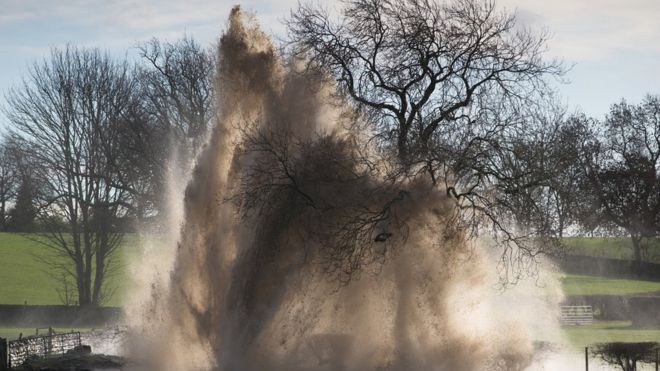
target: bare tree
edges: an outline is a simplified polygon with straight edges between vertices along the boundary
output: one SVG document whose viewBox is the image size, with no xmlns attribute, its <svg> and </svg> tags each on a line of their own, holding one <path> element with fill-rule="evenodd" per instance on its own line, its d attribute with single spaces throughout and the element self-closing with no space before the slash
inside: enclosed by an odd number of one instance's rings
<svg viewBox="0 0 660 371">
<path fill-rule="evenodd" d="M 524 256 L 535 256 L 535 248 L 525 242 L 534 240 L 532 234 L 547 234 L 546 228 L 537 225 L 522 233 L 514 233 L 511 225 L 518 210 L 530 206 L 504 202 L 547 179 L 547 175 L 524 166 L 531 148 L 522 144 L 530 129 L 531 112 L 546 103 L 550 92 L 545 77 L 562 75 L 563 69 L 558 61 L 547 61 L 543 58 L 547 38 L 545 34 L 536 34 L 518 24 L 514 15 L 499 11 L 493 2 L 477 0 L 457 0 L 442 4 L 429 0 L 351 0 L 342 2 L 341 17 L 336 22 L 327 10 L 308 3 L 300 5 L 289 20 L 290 50 L 294 56 L 309 60 L 309 68 L 317 68 L 336 79 L 340 91 L 361 110 L 366 113 L 379 148 L 385 156 L 396 158 L 396 165 L 389 176 L 394 180 L 425 173 L 456 200 L 473 228 L 478 228 L 485 220 L 493 227 L 497 236 L 520 247 Z M 529 197 L 519 197 L 519 201 L 534 201 Z"/>
<path fill-rule="evenodd" d="M 127 63 L 118 63 L 98 50 L 67 46 L 61 49 L 53 49 L 49 59 L 33 65 L 23 83 L 8 94 L 6 111 L 13 133 L 25 143 L 27 153 L 38 166 L 36 171 L 43 184 L 45 201 L 40 210 L 40 221 L 46 231 L 35 239 L 63 258 L 51 260 L 66 262 L 56 266 L 76 283 L 78 302 L 80 306 L 99 305 L 106 299 L 105 279 L 113 269 L 113 255 L 120 243 L 122 236 L 117 227 L 118 220 L 130 210 L 130 194 L 121 184 L 115 161 L 123 150 L 119 135 L 136 100 L 137 84 Z"/>
<path fill-rule="evenodd" d="M 137 46 L 141 57 L 136 66 L 138 74 L 139 90 L 141 98 L 139 107 L 132 108 L 131 121 L 125 128 L 122 141 L 125 145 L 124 158 L 118 160 L 118 164 L 123 164 L 122 181 L 134 196 L 135 214 L 141 228 L 158 227 L 160 209 L 169 165 L 177 164 L 181 167 L 175 170 L 183 174 L 187 168 L 183 167 L 190 163 L 201 145 L 210 122 L 215 119 L 215 54 L 210 50 L 205 50 L 193 39 L 187 36 L 172 43 L 155 39 Z M 177 162 L 173 163 L 169 161 L 172 155 L 176 156 Z"/>
<path fill-rule="evenodd" d="M 611 107 L 610 113 L 603 124 L 604 128 L 596 143 L 599 150 L 585 160 L 590 189 L 588 193 L 592 201 L 590 212 L 598 218 L 594 224 L 602 227 L 610 225 L 623 230 L 631 237 L 634 261 L 638 262 L 642 261 L 643 239 L 657 236 L 660 228 L 660 97 L 648 95 L 640 105 L 631 105 L 624 101 Z"/>
<path fill-rule="evenodd" d="M 426 0 L 356 0 L 344 2 L 342 22 L 338 24 L 333 23 L 328 13 L 309 4 L 302 5 L 287 24 L 297 53 L 302 53 L 314 63 L 323 67 L 335 77 L 343 91 L 375 117 L 373 123 L 387 143 L 393 143 L 403 167 L 412 168 L 419 163 L 430 166 L 429 161 L 437 160 L 434 149 L 448 142 L 448 136 L 466 134 L 468 128 L 472 131 L 469 139 L 486 140 L 480 137 L 483 122 L 473 122 L 477 116 L 495 105 L 525 102 L 537 90 L 546 87 L 542 76 L 561 72 L 557 63 L 546 63 L 542 58 L 546 39 L 544 35 L 537 37 L 516 25 L 515 17 L 498 11 L 492 2 L 461 0 L 442 5 Z M 429 172 L 436 173 L 434 167 L 428 167 Z"/>
<path fill-rule="evenodd" d="M 138 91 L 123 108 L 123 115 L 115 121 L 114 144 L 103 149 L 108 152 L 109 166 L 115 171 L 115 177 L 112 181 L 112 186 L 126 192 L 128 212 L 124 224 L 133 224 L 125 225 L 125 229 L 142 228 L 149 226 L 159 212 L 159 207 L 162 203 L 163 186 L 169 146 L 163 144 L 164 133 L 154 127 L 144 106 L 145 97 Z"/>
<path fill-rule="evenodd" d="M 554 162 L 556 171 L 549 179 L 548 194 L 550 203 L 549 207 L 555 216 L 555 223 L 554 227 L 559 237 L 563 237 L 565 230 L 569 227 L 579 228 L 582 221 L 586 221 L 591 217 L 584 212 L 589 209 L 588 198 L 584 195 L 588 187 L 585 171 L 582 160 L 590 156 L 594 148 L 590 144 L 595 136 L 594 131 L 594 122 L 583 115 L 577 114 L 569 117 L 562 121 L 557 137 L 551 141 L 551 154 L 547 159 Z"/>
<path fill-rule="evenodd" d="M 154 39 L 137 47 L 145 64 L 140 64 L 140 79 L 146 111 L 152 123 L 162 136 L 168 137 L 178 148 L 186 159 L 190 159 L 201 144 L 210 122 L 215 118 L 215 88 L 214 84 L 215 64 L 215 54 L 210 50 L 203 49 L 193 38 L 185 37 L 173 43 L 165 42 Z"/>
<path fill-rule="evenodd" d="M 265 129 L 245 131 L 241 145 L 242 155 L 251 157 L 252 163 L 243 170 L 239 185 L 231 199 L 238 204 L 241 215 L 249 220 L 256 215 L 267 220 L 264 230 L 256 230 L 255 234 L 263 243 L 258 245 L 268 248 L 278 244 L 281 236 L 291 232 L 291 228 L 295 225 L 295 234 L 302 235 L 304 240 L 318 242 L 322 249 L 321 264 L 329 275 L 341 283 L 348 282 L 370 266 L 379 267 L 392 252 L 393 243 L 405 240 L 406 223 L 397 207 L 409 197 L 409 190 L 399 189 L 390 183 L 380 184 L 372 181 L 371 171 L 361 165 L 355 143 L 345 138 L 322 136 L 310 138 L 300 138 L 285 128 L 280 131 Z M 269 252 L 256 251 L 266 257 Z"/>
<path fill-rule="evenodd" d="M 618 366 L 623 371 L 636 371 L 638 363 L 648 362 L 649 363 L 655 353 L 658 349 L 659 344 L 654 342 L 629 343 L 617 342 L 611 343 L 598 343 L 592 351 L 595 355 L 599 357 L 608 364 Z"/>
<path fill-rule="evenodd" d="M 590 207 L 588 199 L 584 194 L 587 187 L 585 168 L 581 160 L 588 157 L 592 148 L 589 144 L 594 138 L 593 121 L 580 114 L 567 116 L 563 108 L 552 112 L 544 112 L 529 124 L 537 123 L 536 129 L 527 131 L 520 145 L 524 147 L 523 155 L 524 161 L 511 165 L 530 174 L 529 180 L 524 182 L 521 189 L 503 193 L 514 201 L 522 196 L 531 199 L 519 201 L 519 205 L 510 208 L 518 211 L 518 223 L 522 224 L 537 220 L 537 225 L 541 225 L 544 233 L 561 238 L 569 226 L 575 231 L 590 218 L 584 211 Z"/>
<path fill-rule="evenodd" d="M 9 205 L 15 195 L 16 190 L 18 186 L 18 181 L 14 159 L 11 152 L 13 147 L 11 145 L 8 138 L 4 137 L 0 143 L 0 231 L 6 231 L 8 226 L 9 219 L 8 216 Z"/>
</svg>

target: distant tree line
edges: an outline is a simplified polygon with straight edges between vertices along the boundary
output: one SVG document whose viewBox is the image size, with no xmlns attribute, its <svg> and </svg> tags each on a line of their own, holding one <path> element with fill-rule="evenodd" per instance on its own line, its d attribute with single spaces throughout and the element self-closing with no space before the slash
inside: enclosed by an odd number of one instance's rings
<svg viewBox="0 0 660 371">
<path fill-rule="evenodd" d="M 638 263 L 648 258 L 648 247 L 660 234 L 660 96 L 648 94 L 638 105 L 623 101 L 611 105 L 609 113 L 601 121 L 578 112 L 569 114 L 565 109 L 544 110 L 540 120 L 544 128 L 542 136 L 528 135 L 519 145 L 519 151 L 526 162 L 515 166 L 522 171 L 527 171 L 536 180 L 527 187 L 515 190 L 527 195 L 532 202 L 514 207 L 518 225 L 523 225 L 537 219 L 543 226 L 544 235 L 561 239 L 565 236 L 629 236 L 632 244 L 631 258 Z M 505 202 L 514 202 L 520 195 L 510 197 L 504 196 Z"/>
<path fill-rule="evenodd" d="M 557 186 L 551 191 L 561 207 L 549 208 L 550 214 L 557 223 L 557 232 L 561 234 L 568 229 L 573 229 L 573 233 L 585 233 L 611 236 L 628 235 L 633 245 L 632 257 L 637 263 L 645 259 L 649 241 L 656 238 L 660 233 L 660 95 L 647 95 L 639 104 L 631 104 L 624 100 L 612 105 L 604 120 L 597 120 L 581 114 L 570 115 L 562 124 L 566 139 L 556 145 L 565 148 L 564 153 L 570 153 L 571 161 L 565 172 L 560 172 L 556 178 Z M 559 209 L 569 210 L 562 213 Z"/>
</svg>

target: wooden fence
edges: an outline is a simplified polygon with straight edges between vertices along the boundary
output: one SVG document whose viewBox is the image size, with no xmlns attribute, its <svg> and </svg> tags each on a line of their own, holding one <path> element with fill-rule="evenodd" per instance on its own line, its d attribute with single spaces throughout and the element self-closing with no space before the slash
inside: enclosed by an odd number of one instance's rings
<svg viewBox="0 0 660 371">
<path fill-rule="evenodd" d="M 81 332 L 72 332 L 67 333 L 30 336 L 8 342 L 7 351 L 7 360 L 8 368 L 19 366 L 27 359 L 31 356 L 37 356 L 41 357 L 52 354 L 64 354 L 68 351 L 81 345 Z"/>
<path fill-rule="evenodd" d="M 593 322 L 593 311 L 592 306 L 586 305 L 579 306 L 561 306 L 561 312 L 560 323 L 563 325 L 591 325 Z"/>
<path fill-rule="evenodd" d="M 8 354 L 8 344 L 6 339 L 2 338 L 0 338 L 0 371 L 6 371 L 9 369 Z"/>
</svg>

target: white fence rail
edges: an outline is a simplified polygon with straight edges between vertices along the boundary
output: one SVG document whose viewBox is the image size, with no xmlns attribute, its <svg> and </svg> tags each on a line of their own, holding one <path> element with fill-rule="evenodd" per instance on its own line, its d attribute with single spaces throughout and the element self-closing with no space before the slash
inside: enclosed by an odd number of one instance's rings
<svg viewBox="0 0 660 371">
<path fill-rule="evenodd" d="M 593 310 L 592 306 L 561 306 L 561 312 L 560 323 L 563 325 L 591 325 L 593 322 Z"/>
</svg>

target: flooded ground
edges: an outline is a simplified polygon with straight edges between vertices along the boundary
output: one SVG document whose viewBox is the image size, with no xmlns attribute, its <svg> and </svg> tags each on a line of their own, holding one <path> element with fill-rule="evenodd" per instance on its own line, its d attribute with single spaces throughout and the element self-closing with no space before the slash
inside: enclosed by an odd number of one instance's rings
<svg viewBox="0 0 660 371">
<path fill-rule="evenodd" d="M 578 349 L 559 346 L 553 349 L 547 349 L 539 351 L 535 354 L 533 365 L 526 371 L 552 371 L 575 370 L 586 370 L 585 351 Z M 588 369 L 592 371 L 621 371 L 620 367 L 607 364 L 597 357 L 590 355 L 588 362 Z M 642 364 L 637 365 L 637 371 L 651 371 L 656 369 L 654 364 Z"/>
<path fill-rule="evenodd" d="M 585 370 L 586 366 L 584 349 L 548 343 L 539 343 L 536 347 L 533 363 L 526 371 L 550 371 L 573 370 Z M 83 343 L 91 345 L 94 353 L 119 356 L 123 353 L 122 344 L 126 330 L 119 327 L 94 331 L 82 334 Z M 590 354 L 589 357 L 589 370 L 602 371 L 621 371 L 620 367 L 606 364 L 598 358 Z M 333 365 L 342 365 L 341 360 L 326 360 L 323 370 L 333 371 L 342 367 L 333 368 Z M 656 369 L 654 364 L 649 364 L 643 363 L 638 365 L 638 371 L 652 371 Z M 106 371 L 115 371 L 120 369 L 111 369 L 105 368 Z M 131 366 L 122 368 L 129 370 Z M 329 353 L 321 350 L 320 353 Z"/>
</svg>

